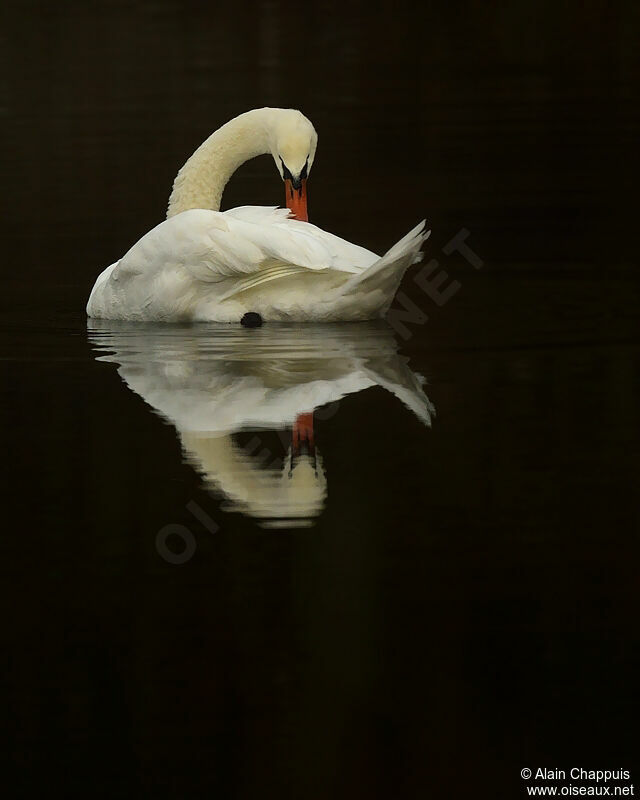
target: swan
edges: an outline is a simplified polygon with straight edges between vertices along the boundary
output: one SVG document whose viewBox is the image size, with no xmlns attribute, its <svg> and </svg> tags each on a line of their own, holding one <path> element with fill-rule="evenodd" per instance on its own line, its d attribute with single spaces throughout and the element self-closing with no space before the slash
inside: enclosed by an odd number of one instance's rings
<svg viewBox="0 0 640 800">
<path fill-rule="evenodd" d="M 258 519 L 266 528 L 308 524 L 324 510 L 328 492 L 326 471 L 312 431 L 314 410 L 378 385 L 394 395 L 427 427 L 436 411 L 424 390 L 424 379 L 412 371 L 401 354 L 389 325 L 379 320 L 350 326 L 317 324 L 301 326 L 283 324 L 250 332 L 236 326 L 216 325 L 189 326 L 141 325 L 129 322 L 89 320 L 88 333 L 98 361 L 116 363 L 123 383 L 176 430 L 186 460 L 201 474 L 206 488 L 227 498 L 226 508 Z M 242 447 L 236 434 L 267 430 L 292 431 L 283 437 L 284 453 L 267 453 L 258 435 Z"/>
<path fill-rule="evenodd" d="M 121 259 L 99 274 L 87 303 L 88 317 L 116 320 L 174 322 L 178 321 L 237 322 L 252 312 L 266 321 L 355 321 L 385 316 L 407 267 L 421 259 L 421 247 L 428 234 L 422 221 L 381 257 L 366 249 L 327 232 L 307 221 L 307 181 L 316 154 L 317 134 L 311 122 L 297 109 L 263 108 L 245 112 L 219 128 L 201 144 L 176 175 L 165 220 L 142 237 Z M 262 154 L 271 154 L 285 185 L 286 208 L 244 206 L 219 212 L 224 186 L 241 163 Z"/>
</svg>

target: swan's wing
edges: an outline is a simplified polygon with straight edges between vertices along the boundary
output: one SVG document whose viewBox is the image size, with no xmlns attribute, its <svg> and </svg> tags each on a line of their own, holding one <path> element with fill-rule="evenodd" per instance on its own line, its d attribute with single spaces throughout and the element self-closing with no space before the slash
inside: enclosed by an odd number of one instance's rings
<svg viewBox="0 0 640 800">
<path fill-rule="evenodd" d="M 214 282 L 235 277 L 250 283 L 311 270 L 332 270 L 358 274 L 378 258 L 375 254 L 330 234 L 311 224 L 291 219 L 287 209 L 246 206 L 222 213 L 208 210 L 192 209 L 165 220 L 140 239 L 120 261 L 111 276 L 115 281 L 169 269 L 173 272 L 184 270 L 197 281 Z"/>
<path fill-rule="evenodd" d="M 159 296 L 171 299 L 172 309 L 180 298 L 188 298 L 198 284 L 212 284 L 227 281 L 218 299 L 223 300 L 267 282 L 310 271 L 358 275 L 378 259 L 374 253 L 352 244 L 313 225 L 290 218 L 288 209 L 248 206 L 221 213 L 203 209 L 191 209 L 165 220 L 140 239 L 116 265 L 103 273 L 105 286 L 95 287 L 87 308 L 91 315 L 100 316 L 111 313 L 108 309 L 134 305 L 141 313 Z"/>
<path fill-rule="evenodd" d="M 287 209 L 256 206 L 243 206 L 224 212 L 224 218 L 233 220 L 232 228 L 254 239 L 257 243 L 259 235 L 261 245 L 270 248 L 275 246 L 278 250 L 278 256 L 287 256 L 291 262 L 312 269 L 327 268 L 356 274 L 361 272 L 380 258 L 375 253 L 332 234 L 310 223 L 292 219 Z M 258 226 L 257 231 L 246 227 L 244 223 Z"/>
</svg>

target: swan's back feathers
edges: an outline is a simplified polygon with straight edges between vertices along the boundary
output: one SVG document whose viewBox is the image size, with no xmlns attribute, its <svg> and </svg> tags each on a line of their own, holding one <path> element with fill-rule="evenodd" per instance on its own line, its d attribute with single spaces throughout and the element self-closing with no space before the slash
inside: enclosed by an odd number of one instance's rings
<svg viewBox="0 0 640 800">
<path fill-rule="evenodd" d="M 140 239 L 120 261 L 113 277 L 115 281 L 125 276 L 140 275 L 165 268 L 183 268 L 199 281 L 214 282 L 228 277 L 251 274 L 274 262 L 310 270 L 331 269 L 357 274 L 376 260 L 376 255 L 308 223 L 290 219 L 288 209 L 252 206 L 243 206 L 223 213 L 202 209 L 192 209 L 165 220 Z"/>
<path fill-rule="evenodd" d="M 247 205 L 232 208 L 222 213 L 225 218 L 229 218 L 238 219 L 242 221 L 258 224 L 275 224 L 292 218 L 289 209 L 275 206 L 253 206 Z"/>
<path fill-rule="evenodd" d="M 309 262 L 303 265 L 313 268 L 327 267 L 344 271 L 357 273 L 371 265 L 379 256 L 365 248 L 354 244 L 326 231 L 311 223 L 294 219 L 287 208 L 255 206 L 242 206 L 223 212 L 224 218 L 229 217 L 242 221 L 266 226 L 270 225 L 279 231 L 285 231 L 296 238 L 298 245 L 307 249 L 314 253 L 313 264 Z M 327 255 L 329 255 L 331 263 L 326 263 Z M 322 250 L 317 248 L 322 245 Z"/>
</svg>

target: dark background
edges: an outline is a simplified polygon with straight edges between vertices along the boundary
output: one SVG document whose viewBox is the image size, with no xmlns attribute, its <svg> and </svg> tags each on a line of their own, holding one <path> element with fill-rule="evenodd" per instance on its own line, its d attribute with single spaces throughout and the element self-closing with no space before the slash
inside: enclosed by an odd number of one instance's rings
<svg viewBox="0 0 640 800">
<path fill-rule="evenodd" d="M 284 3 L 274 2 L 7 3 L 3 12 L 1 365 L 5 587 L 8 591 L 10 757 L 19 775 L 14 796 L 38 796 L 54 787 L 84 796 L 259 797 L 521 797 L 521 768 L 634 768 L 637 751 L 639 377 L 636 211 L 638 4 L 633 2 Z M 400 342 L 415 369 L 427 375 L 439 418 L 428 433 L 380 389 L 350 397 L 318 431 L 331 485 L 327 509 L 314 529 L 271 533 L 221 508 L 182 459 L 174 433 L 122 386 L 112 367 L 96 363 L 87 340 L 84 306 L 95 277 L 163 217 L 175 171 L 207 135 L 238 112 L 265 105 L 300 107 L 320 132 L 310 191 L 310 219 L 328 230 L 381 252 L 425 215 L 433 231 L 428 253 L 463 284 L 458 295 Z M 282 187 L 269 157 L 244 165 L 225 193 L 222 206 L 281 203 Z M 198 535 L 197 557 L 175 568 L 158 558 L 154 534 L 167 522 L 184 522 Z M 479 271 L 441 249 L 462 227 L 485 266 Z M 195 498 L 222 526 L 213 537 L 189 516 L 184 505 Z M 426 302 L 408 275 L 403 288 L 415 302 Z"/>
</svg>

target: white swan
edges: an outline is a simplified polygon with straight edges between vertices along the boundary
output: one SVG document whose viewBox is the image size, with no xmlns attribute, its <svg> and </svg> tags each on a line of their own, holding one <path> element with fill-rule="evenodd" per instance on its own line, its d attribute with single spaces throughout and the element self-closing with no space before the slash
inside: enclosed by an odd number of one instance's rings
<svg viewBox="0 0 640 800">
<path fill-rule="evenodd" d="M 186 460 L 203 475 L 205 486 L 228 499 L 228 508 L 260 519 L 264 525 L 283 527 L 291 521 L 310 521 L 322 511 L 327 497 L 327 478 L 313 434 L 313 410 L 378 385 L 395 395 L 427 427 L 435 411 L 423 388 L 424 379 L 409 368 L 406 358 L 398 354 L 392 331 L 384 322 L 372 322 L 356 325 L 273 326 L 250 332 L 231 326 L 144 326 L 123 322 L 89 321 L 89 339 L 100 354 L 98 360 L 117 363 L 122 381 L 177 430 Z M 291 429 L 275 452 L 268 452 L 258 434 L 242 446 L 235 435 L 241 432 Z"/>
<path fill-rule="evenodd" d="M 264 320 L 323 321 L 371 319 L 385 315 L 406 269 L 421 258 L 420 248 L 427 235 L 423 221 L 381 257 L 306 222 L 306 181 L 314 160 L 318 137 L 311 123 L 298 110 L 266 108 L 249 111 L 231 120 L 208 138 L 187 161 L 175 179 L 166 219 L 140 239 L 120 260 L 99 274 L 86 307 L 89 317 L 141 321 L 198 321 L 239 322 L 246 312 L 257 312 Z M 219 212 L 223 189 L 234 171 L 246 160 L 270 152 L 285 183 L 287 209 L 250 206 Z"/>
</svg>

